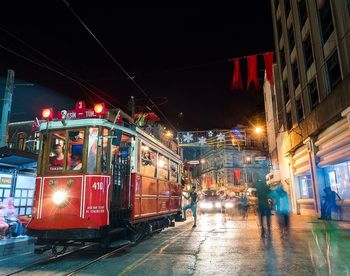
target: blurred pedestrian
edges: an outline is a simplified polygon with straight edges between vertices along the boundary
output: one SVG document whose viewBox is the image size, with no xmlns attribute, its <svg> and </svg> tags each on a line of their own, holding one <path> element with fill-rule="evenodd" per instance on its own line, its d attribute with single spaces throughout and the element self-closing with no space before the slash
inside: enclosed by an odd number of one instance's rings
<svg viewBox="0 0 350 276">
<path fill-rule="evenodd" d="M 7 198 L 6 209 L 6 220 L 9 226 L 9 231 L 11 236 L 14 237 L 21 236 L 23 233 L 23 227 L 20 221 L 17 216 L 16 210 L 14 204 L 13 198 L 12 197 L 8 197 L 10 198 Z"/>
<path fill-rule="evenodd" d="M 197 215 L 197 203 L 199 199 L 199 196 L 196 191 L 196 187 L 194 186 L 193 186 L 190 192 L 188 197 L 184 196 L 187 200 L 191 200 L 189 201 L 191 202 L 183 207 L 184 216 L 184 220 L 186 220 L 186 211 L 189 209 L 191 209 L 193 217 L 194 217 L 194 222 L 193 227 L 196 227 Z"/>
<path fill-rule="evenodd" d="M 6 235 L 7 229 L 8 231 L 9 226 L 6 221 L 4 211 L 4 207 L 1 201 L 0 202 L 0 240 L 4 238 Z"/>
<path fill-rule="evenodd" d="M 242 213 L 242 217 L 245 221 L 248 217 L 248 212 L 249 204 L 249 200 L 246 193 L 242 193 L 244 194 L 241 197 L 241 203 Z"/>
<path fill-rule="evenodd" d="M 281 235 L 281 237 L 284 237 L 288 235 L 289 231 L 289 218 L 291 211 L 291 207 L 288 195 L 286 191 L 284 190 L 282 186 L 278 186 L 272 194 L 274 199 L 275 205 L 275 209 L 277 214 Z"/>
<path fill-rule="evenodd" d="M 325 196 L 322 197 L 321 208 L 321 217 L 318 219 L 322 219 L 331 220 L 331 217 L 332 211 L 336 211 L 339 209 L 338 208 L 336 204 L 337 197 L 340 201 L 341 200 L 340 196 L 334 191 L 329 187 L 324 188 Z"/>
<path fill-rule="evenodd" d="M 260 221 L 261 233 L 261 237 L 265 237 L 266 231 L 265 227 L 264 218 L 266 218 L 267 233 L 270 238 L 271 234 L 271 210 L 269 200 L 271 190 L 269 186 L 266 183 L 259 179 L 256 185 L 256 190 L 258 201 L 258 209 Z"/>
</svg>

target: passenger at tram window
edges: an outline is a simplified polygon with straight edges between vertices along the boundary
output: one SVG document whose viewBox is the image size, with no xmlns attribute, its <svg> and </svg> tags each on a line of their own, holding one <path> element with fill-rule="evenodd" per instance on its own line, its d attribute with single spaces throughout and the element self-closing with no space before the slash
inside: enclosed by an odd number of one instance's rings
<svg viewBox="0 0 350 276">
<path fill-rule="evenodd" d="M 82 168 L 82 163 L 81 156 L 79 155 L 73 155 L 71 159 L 70 170 L 81 170 Z"/>
<path fill-rule="evenodd" d="M 63 169 L 64 161 L 63 147 L 59 144 L 55 144 L 53 147 L 53 151 L 55 155 L 50 157 L 49 159 L 50 169 L 53 170 L 58 169 Z"/>
</svg>

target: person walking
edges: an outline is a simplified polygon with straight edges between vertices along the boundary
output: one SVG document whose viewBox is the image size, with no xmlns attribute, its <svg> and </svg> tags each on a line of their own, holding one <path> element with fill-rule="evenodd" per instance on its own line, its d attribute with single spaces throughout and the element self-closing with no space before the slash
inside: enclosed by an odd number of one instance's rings
<svg viewBox="0 0 350 276">
<path fill-rule="evenodd" d="M 276 212 L 280 229 L 281 236 L 282 238 L 288 236 L 289 230 L 289 218 L 291 211 L 291 207 L 287 192 L 284 190 L 282 186 L 278 186 L 272 194 L 274 199 Z"/>
<path fill-rule="evenodd" d="M 243 193 L 242 198 L 241 196 L 241 200 L 242 216 L 243 220 L 247 220 L 248 216 L 249 200 L 246 193 Z"/>
<path fill-rule="evenodd" d="M 197 192 L 196 193 L 196 188 L 197 187 L 193 186 L 190 192 L 188 197 L 184 196 L 186 199 L 190 201 L 191 202 L 183 207 L 184 216 L 184 220 L 186 220 L 186 211 L 189 209 L 191 209 L 194 220 L 193 228 L 194 227 L 196 227 L 197 217 L 197 203 L 199 199 L 199 196 Z"/>
<path fill-rule="evenodd" d="M 261 238 L 265 237 L 266 231 L 264 224 L 264 218 L 266 218 L 266 222 L 268 237 L 272 236 L 271 235 L 271 210 L 269 200 L 270 195 L 271 191 L 270 187 L 264 182 L 262 180 L 258 180 L 258 182 L 256 186 L 256 190 L 258 201 L 258 209 L 260 222 L 261 234 Z"/>
<path fill-rule="evenodd" d="M 321 217 L 318 219 L 322 219 L 331 220 L 331 217 L 332 211 L 336 211 L 338 209 L 336 203 L 337 197 L 339 201 L 342 198 L 334 191 L 329 187 L 327 187 L 324 189 L 325 195 L 323 198 L 321 204 Z"/>
</svg>

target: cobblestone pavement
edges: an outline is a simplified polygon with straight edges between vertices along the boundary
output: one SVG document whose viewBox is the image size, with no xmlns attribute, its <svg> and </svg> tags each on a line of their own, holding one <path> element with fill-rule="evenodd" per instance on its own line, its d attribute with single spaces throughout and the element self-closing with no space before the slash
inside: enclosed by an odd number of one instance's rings
<svg viewBox="0 0 350 276">
<path fill-rule="evenodd" d="M 98 262 L 83 271 L 78 275 L 350 275 L 350 232 L 346 223 L 325 222 L 302 216 L 291 216 L 290 236 L 281 238 L 275 216 L 273 216 L 272 234 L 270 238 L 261 238 L 257 217 L 251 215 L 246 222 L 237 216 L 215 214 L 208 214 L 199 216 L 198 227 L 192 228 L 192 220 L 179 224 L 174 228 L 170 228 L 132 247 L 123 253 Z M 64 265 L 58 265 L 45 266 L 26 275 L 64 275 L 64 270 L 69 268 L 69 261 L 72 266 L 84 261 L 84 256 L 66 260 Z"/>
</svg>

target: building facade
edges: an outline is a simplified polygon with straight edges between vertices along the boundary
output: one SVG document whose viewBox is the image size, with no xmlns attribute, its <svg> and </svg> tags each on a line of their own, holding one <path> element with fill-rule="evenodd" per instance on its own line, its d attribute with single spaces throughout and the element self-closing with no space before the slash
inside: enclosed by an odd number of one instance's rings
<svg viewBox="0 0 350 276">
<path fill-rule="evenodd" d="M 256 134 L 248 128 L 245 128 L 246 136 L 244 142 L 240 145 L 233 143 L 220 144 L 220 143 L 210 147 L 204 147 L 201 151 L 200 158 L 202 162 L 200 164 L 200 177 L 201 185 L 203 190 L 222 190 L 231 193 L 237 193 L 242 192 L 256 183 L 258 179 L 263 179 L 269 170 L 269 160 L 267 154 L 267 144 L 264 137 Z"/>
<path fill-rule="evenodd" d="M 324 194 L 323 189 L 329 187 L 340 195 L 342 200 L 337 202 L 340 210 L 334 214 L 334 218 L 350 220 L 350 0 L 271 0 L 276 55 L 275 80 L 275 87 L 265 87 L 265 96 L 270 103 L 265 102 L 267 106 L 272 106 L 272 113 L 274 120 L 267 118 L 267 124 L 274 124 L 278 164 L 277 169 L 283 184 L 288 187 L 293 204 L 293 212 L 320 215 L 322 198 Z"/>
</svg>

